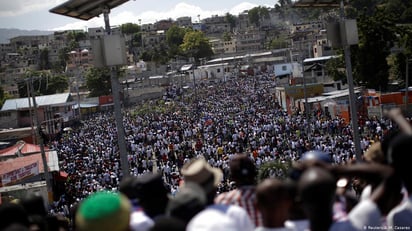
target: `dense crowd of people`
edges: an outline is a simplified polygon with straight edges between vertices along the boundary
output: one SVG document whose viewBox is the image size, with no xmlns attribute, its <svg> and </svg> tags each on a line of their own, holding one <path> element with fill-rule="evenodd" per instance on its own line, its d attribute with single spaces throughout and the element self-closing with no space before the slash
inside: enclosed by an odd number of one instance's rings
<svg viewBox="0 0 412 231">
<path fill-rule="evenodd" d="M 58 152 L 60 169 L 68 174 L 63 195 L 49 207 L 49 213 L 69 218 L 72 224 L 79 219 L 87 224 L 87 211 L 78 209 L 86 201 L 94 200 L 111 201 L 124 200 L 123 193 L 128 198 L 141 223 L 130 230 L 161 230 L 162 222 L 189 230 L 212 230 L 210 219 L 220 219 L 213 230 L 276 230 L 269 228 L 281 227 L 287 230 L 325 230 L 330 227 L 344 228 L 331 225 L 338 221 L 337 217 L 340 213 L 340 220 L 350 221 L 350 212 L 359 202 L 364 187 L 356 191 L 355 197 L 348 196 L 356 179 L 363 184 L 358 178 L 351 179 L 343 188 L 350 188 L 337 197 L 339 203 L 335 203 L 336 172 L 349 174 L 350 169 L 341 170 L 338 166 L 350 166 L 356 159 L 355 148 L 350 125 L 338 117 L 333 118 L 321 109 L 311 111 L 309 119 L 303 113 L 287 114 L 274 100 L 274 80 L 267 76 L 256 76 L 252 78 L 240 78 L 235 81 L 198 83 L 194 92 L 182 92 L 175 86 L 168 88 L 163 99 L 150 101 L 123 110 L 123 122 L 125 131 L 129 166 L 129 176 L 122 176 L 116 128 L 112 111 L 101 112 L 91 115 L 78 126 L 67 132 L 60 139 L 49 142 L 49 146 Z M 282 180 L 289 177 L 279 171 L 271 171 L 270 180 L 256 179 L 258 170 L 263 164 L 275 161 L 282 163 L 298 162 L 311 149 L 326 154 L 329 159 L 327 165 L 315 157 L 316 168 L 312 174 L 319 175 L 316 182 L 306 173 L 313 161 L 297 166 L 301 172 L 294 171 L 294 185 Z M 362 153 L 366 153 L 372 144 L 379 143 L 393 130 L 398 129 L 389 118 L 363 118 L 360 129 Z M 159 177 L 166 190 L 151 188 L 157 198 L 147 199 L 153 194 L 144 189 L 151 182 L 159 182 Z M 302 203 L 292 217 L 287 216 L 294 209 L 294 194 L 301 196 Z M 127 186 L 141 193 L 126 193 L 121 186 L 129 177 L 133 178 Z M 307 221 L 304 229 L 300 229 L 291 219 L 299 217 Z M 331 220 L 326 219 L 320 224 L 319 218 L 308 216 L 331 213 Z M 105 195 L 99 195 L 101 191 L 117 194 L 115 198 Z M 380 169 L 370 175 L 382 175 L 388 171 Z M 345 225 L 355 231 L 361 223 Z M 353 171 L 359 175 L 366 174 L 366 170 Z M 205 173 L 212 173 L 210 179 L 204 179 Z M 225 218 L 215 211 L 225 211 Z M 284 226 L 286 220 L 294 226 Z M 81 219 L 76 217 L 80 213 L 84 214 Z M 273 203 L 283 205 L 273 207 Z M 160 200 L 167 193 L 167 198 Z M 86 228 L 78 230 L 94 230 Z M 156 205 L 150 204 L 151 199 Z M 226 228 L 218 229 L 219 225 Z M 100 202 L 89 203 L 106 204 Z M 160 208 L 153 212 L 153 208 Z M 187 183 L 193 181 L 194 185 Z"/>
</svg>

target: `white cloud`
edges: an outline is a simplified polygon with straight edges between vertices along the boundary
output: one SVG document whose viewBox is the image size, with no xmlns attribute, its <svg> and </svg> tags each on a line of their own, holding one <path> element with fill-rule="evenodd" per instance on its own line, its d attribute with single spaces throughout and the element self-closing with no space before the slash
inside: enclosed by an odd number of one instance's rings
<svg viewBox="0 0 412 231">
<path fill-rule="evenodd" d="M 259 5 L 247 2 L 242 2 L 244 3 L 241 3 L 232 8 L 229 12 L 229 13 L 233 15 L 237 15 L 245 11 L 246 10 L 248 10 Z"/>
<path fill-rule="evenodd" d="M 36 11 L 44 9 L 48 9 L 60 4 L 64 2 L 64 0 L 10 0 L 3 0 L 1 4 L 0 13 L 0 17 L 10 17 L 17 16 Z"/>
<path fill-rule="evenodd" d="M 170 18 L 174 20 L 177 18 L 184 16 L 188 16 L 191 17 L 193 22 L 198 21 L 198 17 L 201 19 L 207 18 L 216 15 L 222 16 L 228 12 L 234 15 L 236 15 L 259 5 L 251 3 L 245 2 L 240 4 L 239 4 L 230 9 L 223 9 L 212 11 L 208 10 L 204 10 L 197 6 L 184 3 L 179 3 L 172 8 L 164 11 L 146 11 L 137 15 L 135 12 L 129 10 L 120 12 L 112 12 L 109 16 L 110 26 L 117 26 L 126 23 L 134 23 L 138 24 L 140 18 L 143 24 L 152 23 L 161 20 Z M 104 22 L 103 17 L 98 17 L 92 19 L 88 21 L 80 21 L 62 26 L 62 27 L 54 28 L 51 30 L 64 30 L 81 29 L 97 27 L 104 27 Z"/>
</svg>

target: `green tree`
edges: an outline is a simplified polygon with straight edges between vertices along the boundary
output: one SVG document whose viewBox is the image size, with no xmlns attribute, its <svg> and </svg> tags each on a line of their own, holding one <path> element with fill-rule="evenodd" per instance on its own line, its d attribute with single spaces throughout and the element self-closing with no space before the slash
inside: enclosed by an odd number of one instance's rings
<svg viewBox="0 0 412 231">
<path fill-rule="evenodd" d="M 278 49 L 287 48 L 289 47 L 289 43 L 285 35 L 279 35 L 271 40 L 269 45 L 269 49 Z"/>
<path fill-rule="evenodd" d="M 5 101 L 6 100 L 10 98 L 10 97 L 5 91 L 4 93 L 4 88 L 3 90 L 2 86 L 0 86 L 0 108 L 2 107 Z"/>
<path fill-rule="evenodd" d="M 120 26 L 120 31 L 121 29 L 122 34 L 134 34 L 140 32 L 140 26 L 138 24 L 132 23 L 125 23 Z"/>
<path fill-rule="evenodd" d="M 74 50 L 78 50 L 80 47 L 79 42 L 87 39 L 87 34 L 84 32 L 76 31 L 74 30 L 69 33 L 68 34 L 67 39 L 69 40 L 68 45 L 68 50 L 70 51 Z"/>
<path fill-rule="evenodd" d="M 395 32 L 395 21 L 391 14 L 386 14 L 382 8 L 377 7 L 372 15 L 369 9 L 360 12 L 360 16 L 358 18 L 359 44 L 357 47 L 352 47 L 354 70 L 354 80 L 368 88 L 386 90 L 389 82 L 389 66 L 387 60 L 388 57 L 396 39 Z"/>
<path fill-rule="evenodd" d="M 329 76 L 330 76 L 336 81 L 342 81 L 343 84 L 346 84 L 347 82 L 346 72 L 344 58 L 343 52 L 344 51 L 340 50 L 338 52 L 338 57 L 328 60 L 325 65 L 325 68 Z"/>
<path fill-rule="evenodd" d="M 232 39 L 232 34 L 228 32 L 224 32 L 223 35 L 223 41 L 231 41 Z"/>
<path fill-rule="evenodd" d="M 110 70 L 107 68 L 92 68 L 87 71 L 85 75 L 86 79 L 86 83 L 87 87 L 90 92 L 89 96 L 92 97 L 96 97 L 104 95 L 110 95 L 111 93 L 111 87 Z"/>
<path fill-rule="evenodd" d="M 141 28 L 138 24 L 132 23 L 125 23 L 120 26 L 120 31 L 121 29 L 122 34 L 127 35 L 131 39 L 127 41 L 126 46 L 128 47 L 129 51 L 128 50 L 129 53 L 134 55 L 133 58 L 135 61 L 139 59 L 136 57 L 137 53 L 136 54 L 137 49 L 135 48 L 143 46 L 142 45 L 142 35 Z"/>
<path fill-rule="evenodd" d="M 269 11 L 267 7 L 258 6 L 253 8 L 248 11 L 248 15 L 249 21 L 250 23 L 255 25 L 255 26 L 259 27 L 261 22 L 261 19 L 270 17 L 269 16 Z"/>
<path fill-rule="evenodd" d="M 235 28 L 237 21 L 237 20 L 236 16 L 233 15 L 229 13 L 226 13 L 225 17 L 225 21 L 229 23 L 231 32 L 233 29 L 234 28 Z"/>
<path fill-rule="evenodd" d="M 68 33 L 67 39 L 69 40 L 73 40 L 77 42 L 79 42 L 79 41 L 87 39 L 87 35 L 86 33 L 81 31 L 77 31 L 73 30 Z"/>
<path fill-rule="evenodd" d="M 50 69 L 51 66 L 49 62 L 49 57 L 48 53 L 49 53 L 47 48 L 45 49 L 44 49 L 40 51 L 39 64 L 39 69 L 41 70 L 45 70 Z"/>
<path fill-rule="evenodd" d="M 134 47 L 142 47 L 143 43 L 142 45 L 142 32 L 140 31 L 141 32 L 134 33 L 132 36 L 132 40 L 131 45 Z"/>
<path fill-rule="evenodd" d="M 279 160 L 275 160 L 273 161 L 267 162 L 261 165 L 258 170 L 257 181 L 260 182 L 265 179 L 267 178 L 274 177 L 281 179 L 286 179 L 288 175 L 291 168 L 291 162 L 283 162 Z"/>
<path fill-rule="evenodd" d="M 46 94 L 51 94 L 62 93 L 66 91 L 68 89 L 69 85 L 69 80 L 67 76 L 60 74 L 56 75 L 54 75 L 50 78 L 47 89 Z"/>
<path fill-rule="evenodd" d="M 67 62 L 69 59 L 69 52 L 72 51 L 68 48 L 70 47 L 64 47 L 58 51 L 58 61 L 54 63 L 51 64 L 51 68 L 52 68 L 54 73 L 61 73 L 65 71 L 65 69 Z"/>
<path fill-rule="evenodd" d="M 166 33 L 166 41 L 169 48 L 169 57 L 174 57 L 177 55 L 182 55 L 182 51 L 180 46 L 183 42 L 184 37 L 188 29 L 182 28 L 175 25 L 174 25 L 168 29 Z"/>
<path fill-rule="evenodd" d="M 210 46 L 209 41 L 207 37 L 205 37 L 204 33 L 200 31 L 191 31 L 186 33 L 184 37 L 183 42 L 181 45 L 181 49 L 186 53 L 188 57 L 192 57 L 195 58 L 195 61 L 198 62 L 200 58 L 210 58 L 213 54 L 213 52 Z"/>
<path fill-rule="evenodd" d="M 389 60 L 391 61 L 390 66 L 391 64 L 391 75 L 394 80 L 400 82 L 403 86 L 405 81 L 406 71 L 406 66 L 408 61 L 406 59 L 411 60 L 412 56 L 412 25 L 407 24 L 405 25 L 401 25 L 397 27 L 398 37 L 398 41 L 397 41 L 400 52 L 397 53 L 391 56 Z M 408 72 L 411 73 L 411 71 Z"/>
<path fill-rule="evenodd" d="M 63 92 L 68 89 L 68 78 L 63 75 L 53 75 L 48 71 L 31 71 L 26 73 L 25 78 L 18 82 L 18 89 L 20 97 L 28 97 L 27 81 L 32 81 L 34 93 L 36 96 L 41 95 L 49 95 Z"/>
</svg>

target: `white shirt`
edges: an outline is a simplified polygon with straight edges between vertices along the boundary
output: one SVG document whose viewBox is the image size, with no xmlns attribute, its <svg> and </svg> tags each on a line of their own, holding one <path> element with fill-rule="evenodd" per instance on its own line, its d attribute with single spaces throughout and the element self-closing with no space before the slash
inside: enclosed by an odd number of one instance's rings
<svg viewBox="0 0 412 231">
<path fill-rule="evenodd" d="M 134 211 L 131 213 L 130 222 L 130 227 L 132 231 L 149 231 L 152 226 L 154 226 L 154 221 L 143 212 L 145 211 L 139 210 L 138 211 Z"/>
<path fill-rule="evenodd" d="M 289 229 L 289 230 L 296 231 L 308 231 L 310 226 L 309 221 L 310 220 L 304 219 L 300 220 L 289 220 L 285 221 L 285 227 Z"/>
<path fill-rule="evenodd" d="M 214 204 L 208 206 L 203 210 L 194 216 L 189 222 L 187 227 L 187 231 L 207 230 L 214 231 L 225 230 L 232 231 L 230 230 L 243 231 L 253 231 L 255 227 L 248 215 L 245 209 L 236 205 L 232 205 Z"/>
</svg>

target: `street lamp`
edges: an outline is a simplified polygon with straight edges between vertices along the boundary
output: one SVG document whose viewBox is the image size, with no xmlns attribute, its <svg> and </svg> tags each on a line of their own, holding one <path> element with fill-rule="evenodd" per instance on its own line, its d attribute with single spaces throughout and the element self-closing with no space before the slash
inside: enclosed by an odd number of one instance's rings
<svg viewBox="0 0 412 231">
<path fill-rule="evenodd" d="M 123 125 L 123 120 L 121 110 L 119 88 L 119 82 L 117 76 L 117 66 L 124 65 L 125 61 L 126 61 L 124 49 L 120 43 L 120 39 L 118 37 L 110 35 L 111 31 L 109 20 L 109 15 L 110 9 L 114 8 L 128 1 L 129 0 L 97 0 L 93 1 L 77 0 L 70 0 L 49 10 L 50 12 L 83 20 L 88 20 L 103 13 L 104 17 L 106 35 L 101 42 L 101 48 L 96 52 L 102 52 L 104 56 L 104 66 L 110 66 L 111 79 L 115 118 L 117 131 L 120 156 L 120 163 L 122 167 L 123 178 L 124 177 L 129 175 L 129 165 L 128 161 L 125 137 L 125 133 Z"/>
</svg>

